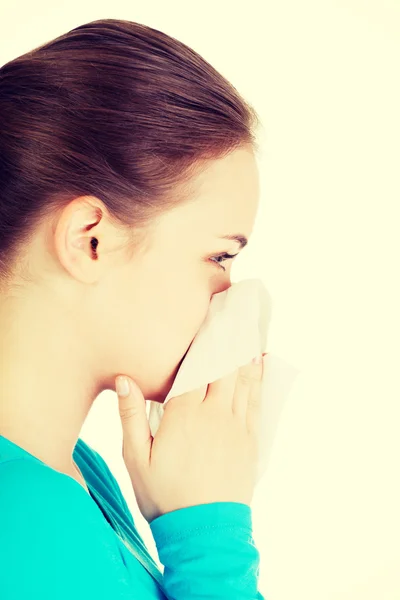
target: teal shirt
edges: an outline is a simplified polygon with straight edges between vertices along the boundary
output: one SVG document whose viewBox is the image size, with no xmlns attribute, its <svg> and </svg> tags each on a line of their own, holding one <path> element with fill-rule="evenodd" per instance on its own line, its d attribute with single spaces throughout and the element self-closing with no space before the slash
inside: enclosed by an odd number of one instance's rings
<svg viewBox="0 0 400 600">
<path fill-rule="evenodd" d="M 135 526 L 133 518 L 116 480 L 100 454 L 79 438 L 74 450 L 73 457 L 85 480 L 91 495 L 74 479 L 53 469 L 7 438 L 0 435 L 0 600 L 167 600 L 265 600 L 257 588 L 259 572 L 259 554 L 252 537 L 251 509 L 246 503 L 220 502 L 192 506 L 167 513 L 149 522 L 160 562 L 165 567 L 162 573 L 148 551 Z"/>
</svg>

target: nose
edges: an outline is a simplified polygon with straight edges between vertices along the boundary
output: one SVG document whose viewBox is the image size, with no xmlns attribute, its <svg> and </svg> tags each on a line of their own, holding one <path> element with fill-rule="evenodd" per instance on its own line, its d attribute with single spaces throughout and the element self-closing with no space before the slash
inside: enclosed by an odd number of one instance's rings
<svg viewBox="0 0 400 600">
<path fill-rule="evenodd" d="M 228 280 L 222 281 L 218 284 L 211 295 L 210 302 L 213 295 L 216 294 L 223 292 L 230 288 L 232 285 L 232 283 L 229 278 Z"/>
</svg>

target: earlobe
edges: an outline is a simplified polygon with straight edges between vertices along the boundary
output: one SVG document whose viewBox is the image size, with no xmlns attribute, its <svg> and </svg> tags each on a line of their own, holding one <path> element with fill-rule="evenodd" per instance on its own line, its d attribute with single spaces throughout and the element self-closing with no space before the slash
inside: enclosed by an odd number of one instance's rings
<svg viewBox="0 0 400 600">
<path fill-rule="evenodd" d="M 99 277 L 98 267 L 102 266 L 98 256 L 98 248 L 99 242 L 98 238 L 80 234 L 70 241 L 70 249 L 72 252 L 68 252 L 67 248 L 62 246 L 59 249 L 59 260 L 66 270 L 76 279 L 85 283 L 94 283 Z"/>
</svg>

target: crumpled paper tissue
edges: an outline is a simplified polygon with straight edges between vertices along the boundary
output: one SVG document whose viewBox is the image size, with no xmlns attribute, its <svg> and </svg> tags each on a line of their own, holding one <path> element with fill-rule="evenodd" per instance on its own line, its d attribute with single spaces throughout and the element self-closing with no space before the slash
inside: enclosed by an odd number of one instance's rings
<svg viewBox="0 0 400 600">
<path fill-rule="evenodd" d="M 233 284 L 228 289 L 212 296 L 208 312 L 200 328 L 192 342 L 180 367 L 173 384 L 163 404 L 149 400 L 148 418 L 151 434 L 155 436 L 161 421 L 165 406 L 170 399 L 203 386 L 205 395 L 208 384 L 232 372 L 239 367 L 248 363 L 258 354 L 267 351 L 267 337 L 271 314 L 271 304 L 270 297 L 262 281 L 258 279 L 244 279 Z M 269 351 L 264 360 L 264 369 L 261 400 L 261 414 L 259 426 L 259 456 L 257 485 L 265 472 L 283 406 L 300 371 L 295 367 Z"/>
</svg>

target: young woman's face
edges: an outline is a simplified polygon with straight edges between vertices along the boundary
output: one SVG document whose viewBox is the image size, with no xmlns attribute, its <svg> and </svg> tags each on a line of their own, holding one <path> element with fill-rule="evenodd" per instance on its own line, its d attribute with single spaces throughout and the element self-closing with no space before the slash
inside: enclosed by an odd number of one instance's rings
<svg viewBox="0 0 400 600">
<path fill-rule="evenodd" d="M 216 162 L 198 178 L 198 195 L 196 199 L 166 213 L 152 230 L 152 242 L 145 252 L 135 254 L 129 262 L 115 268 L 107 284 L 101 287 L 91 315 L 91 336 L 102 376 L 103 389 L 114 389 L 114 377 L 118 374 L 128 374 L 139 385 L 146 399 L 163 402 L 172 385 L 182 359 L 206 316 L 212 295 L 231 287 L 230 275 L 232 260 L 221 261 L 218 257 L 225 253 L 236 254 L 240 251 L 240 242 L 221 239 L 224 235 L 241 234 L 248 238 L 252 231 L 259 203 L 259 176 L 256 160 L 252 151 L 241 149 Z"/>
</svg>

